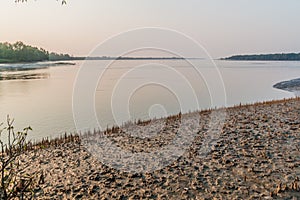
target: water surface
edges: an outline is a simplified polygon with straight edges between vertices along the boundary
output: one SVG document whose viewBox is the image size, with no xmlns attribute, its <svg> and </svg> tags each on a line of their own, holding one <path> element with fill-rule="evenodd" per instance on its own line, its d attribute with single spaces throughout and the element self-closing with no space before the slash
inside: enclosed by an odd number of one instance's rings
<svg viewBox="0 0 300 200">
<path fill-rule="evenodd" d="M 159 60 L 155 61 L 124 60 L 113 63 L 100 80 L 94 96 L 96 115 L 102 128 L 122 121 L 159 117 L 177 113 L 181 111 L 185 112 L 192 110 L 218 106 L 223 106 L 223 101 L 211 100 L 206 80 L 213 80 L 217 77 L 209 75 L 213 68 L 212 64 L 204 60 L 197 60 L 197 67 L 205 74 L 205 78 L 201 77 L 195 73 L 195 69 L 187 62 L 183 60 Z M 72 107 L 72 96 L 77 73 L 84 61 L 76 61 L 76 65 L 63 65 L 57 66 L 28 64 L 24 67 L 17 65 L 0 65 L 0 121 L 5 121 L 7 113 L 14 118 L 16 127 L 20 128 L 29 125 L 35 130 L 29 135 L 29 139 L 39 139 L 43 137 L 54 137 L 66 132 L 72 132 L 76 130 L 73 118 Z M 226 93 L 226 107 L 242 103 L 251 103 L 259 101 L 278 99 L 293 97 L 293 93 L 279 90 L 272 87 L 275 83 L 300 77 L 300 62 L 282 62 L 226 61 L 215 61 L 222 76 Z M 185 80 L 190 83 L 201 105 L 197 106 L 185 88 Z M 87 63 L 92 69 L 105 68 L 103 61 L 91 61 Z M 157 83 L 158 79 L 173 86 L 176 92 Z M 187 102 L 184 109 L 178 100 L 178 96 L 186 96 Z M 93 127 L 98 125 L 88 123 L 89 119 L 82 117 L 89 127 Z M 142 85 L 143 81 L 154 79 L 152 84 Z"/>
</svg>

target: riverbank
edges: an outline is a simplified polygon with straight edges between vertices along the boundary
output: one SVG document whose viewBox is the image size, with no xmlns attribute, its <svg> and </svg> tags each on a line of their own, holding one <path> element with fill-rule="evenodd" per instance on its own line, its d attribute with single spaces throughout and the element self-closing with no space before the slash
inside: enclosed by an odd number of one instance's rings
<svg viewBox="0 0 300 200">
<path fill-rule="evenodd" d="M 38 199 L 138 199 L 142 198 L 151 199 L 210 199 L 214 197 L 218 199 L 256 199 L 260 198 L 269 199 L 300 199 L 299 179 L 300 173 L 300 118 L 300 98 L 261 103 L 250 105 L 238 106 L 226 109 L 226 117 L 223 127 L 210 150 L 205 156 L 199 156 L 199 150 L 204 144 L 208 129 L 211 110 L 205 111 L 199 113 L 200 124 L 195 139 L 188 150 L 184 155 L 169 165 L 159 170 L 152 172 L 137 174 L 123 172 L 106 166 L 86 150 L 80 141 L 80 137 L 74 136 L 68 140 L 64 137 L 59 139 L 38 144 L 36 150 L 27 151 L 22 157 L 23 164 L 28 164 L 27 172 L 33 174 L 43 173 L 43 181 L 35 191 Z M 136 152 L 140 152 L 157 148 L 157 141 L 164 140 L 139 140 L 131 137 L 127 140 L 124 135 L 122 140 L 116 141 L 120 147 L 127 149 L 135 149 Z M 159 134 L 172 135 L 174 130 L 169 127 L 175 127 L 178 122 L 178 116 L 168 117 L 168 126 Z M 121 129 L 116 129 L 106 132 L 107 136 L 122 133 Z M 216 111 L 224 114 L 224 108 Z"/>
<path fill-rule="evenodd" d="M 229 57 L 221 58 L 223 60 L 233 60 L 256 61 L 300 61 L 300 53 L 277 53 L 275 54 L 262 54 L 244 55 L 234 55 Z"/>
<path fill-rule="evenodd" d="M 296 78 L 298 79 L 287 80 L 289 81 L 284 81 L 277 83 L 274 85 L 272 86 L 275 88 L 291 92 L 296 92 L 296 93 L 298 92 L 299 94 L 300 88 L 300 78 Z"/>
<path fill-rule="evenodd" d="M 34 61 L 22 62 L 17 60 L 3 59 L 0 58 L 0 64 L 27 64 L 39 62 L 53 62 L 60 61 L 65 62 L 70 61 L 74 61 L 93 60 L 176 60 L 195 59 L 204 59 L 202 58 L 191 58 L 173 57 L 109 57 L 104 56 L 100 57 L 71 57 L 67 59 L 58 59 L 44 60 Z"/>
<path fill-rule="evenodd" d="M 28 62 L 24 62 L 16 61 L 12 60 L 0 59 L 0 64 L 27 64 L 25 65 L 40 63 L 47 63 L 52 62 L 57 65 L 61 65 L 64 64 L 68 65 L 69 64 L 74 65 L 74 62 L 69 62 L 72 61 L 77 61 L 76 59 L 64 60 L 45 60 Z"/>
</svg>

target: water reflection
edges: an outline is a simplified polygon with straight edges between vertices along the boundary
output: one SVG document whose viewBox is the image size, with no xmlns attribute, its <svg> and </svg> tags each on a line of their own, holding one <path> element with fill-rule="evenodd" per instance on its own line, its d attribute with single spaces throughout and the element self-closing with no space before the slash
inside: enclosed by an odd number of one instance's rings
<svg viewBox="0 0 300 200">
<path fill-rule="evenodd" d="M 36 73 L 30 72 L 28 73 L 0 73 L 0 81 L 7 80 L 24 80 L 41 79 L 46 79 L 50 77 L 50 74 L 48 73 Z"/>
<path fill-rule="evenodd" d="M 32 70 L 43 69 L 51 67 L 60 66 L 74 65 L 77 63 L 69 62 L 39 62 L 35 63 L 26 63 L 8 64 L 0 64 L 0 72 L 7 71 L 23 71 Z"/>
<path fill-rule="evenodd" d="M 43 79 L 47 79 L 50 77 L 50 73 L 45 71 L 51 67 L 60 66 L 75 65 L 75 63 L 69 62 L 41 62 L 39 63 L 30 63 L 10 64 L 0 64 L 0 81 L 7 80 L 24 80 Z"/>
</svg>

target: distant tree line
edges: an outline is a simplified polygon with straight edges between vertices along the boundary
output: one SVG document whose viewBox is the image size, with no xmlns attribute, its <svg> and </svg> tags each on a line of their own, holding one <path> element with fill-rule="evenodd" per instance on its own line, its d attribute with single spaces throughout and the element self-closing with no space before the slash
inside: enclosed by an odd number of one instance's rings
<svg viewBox="0 0 300 200">
<path fill-rule="evenodd" d="M 49 54 L 49 61 L 65 60 L 69 60 L 73 58 L 68 54 L 58 54 L 53 52 Z"/>
<path fill-rule="evenodd" d="M 250 60 L 267 61 L 299 61 L 300 59 L 300 53 L 285 53 L 287 54 L 281 53 L 283 54 L 269 54 L 251 55 L 235 55 L 230 57 L 224 58 L 222 59 L 225 60 Z"/>
<path fill-rule="evenodd" d="M 4 63 L 23 62 L 28 62 L 47 61 L 69 60 L 73 58 L 70 55 L 66 54 L 49 53 L 49 52 L 42 48 L 33 47 L 25 44 L 22 42 L 18 41 L 17 43 L 11 44 L 6 42 L 4 43 L 0 43 L 0 63 Z"/>
</svg>

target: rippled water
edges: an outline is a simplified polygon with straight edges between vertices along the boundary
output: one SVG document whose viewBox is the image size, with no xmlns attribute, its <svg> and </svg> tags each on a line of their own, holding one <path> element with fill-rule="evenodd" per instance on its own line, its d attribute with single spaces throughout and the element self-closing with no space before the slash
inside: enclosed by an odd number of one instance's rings
<svg viewBox="0 0 300 200">
<path fill-rule="evenodd" d="M 108 69 L 104 70 L 105 66 L 103 61 L 90 61 L 86 63 L 82 61 L 76 61 L 76 65 L 61 65 L 57 66 L 47 63 L 20 65 L 0 65 L 0 121 L 5 121 L 7 113 L 14 118 L 16 127 L 32 126 L 34 130 L 29 137 L 33 139 L 39 139 L 43 137 L 54 137 L 66 132 L 71 132 L 76 130 L 73 118 L 73 110 L 72 101 L 74 86 L 78 82 L 76 78 L 81 66 L 90 67 L 90 74 L 86 74 L 88 79 L 98 72 L 103 72 L 102 76 L 94 90 L 93 99 L 95 111 L 99 125 L 103 128 L 110 125 L 130 120 L 159 117 L 177 113 L 181 111 L 186 112 L 192 110 L 225 105 L 229 106 L 241 103 L 250 103 L 259 101 L 286 98 L 294 96 L 294 94 L 271 87 L 277 82 L 300 77 L 300 62 L 280 62 L 216 61 L 221 77 L 217 75 L 213 64 L 204 60 L 196 60 L 196 66 L 191 66 L 188 62 L 181 60 L 145 60 L 141 61 L 133 60 L 112 62 Z M 85 115 L 83 106 L 81 112 L 81 119 L 90 127 L 98 126 L 91 121 Z M 86 104 L 85 92 L 82 92 L 80 98 L 76 100 L 76 108 Z M 226 97 L 226 102 L 223 101 L 222 89 L 215 84 L 222 76 Z M 212 98 L 210 89 L 216 94 L 220 93 L 220 99 L 217 95 Z M 194 96 L 198 99 L 199 106 L 195 105 Z"/>
</svg>

